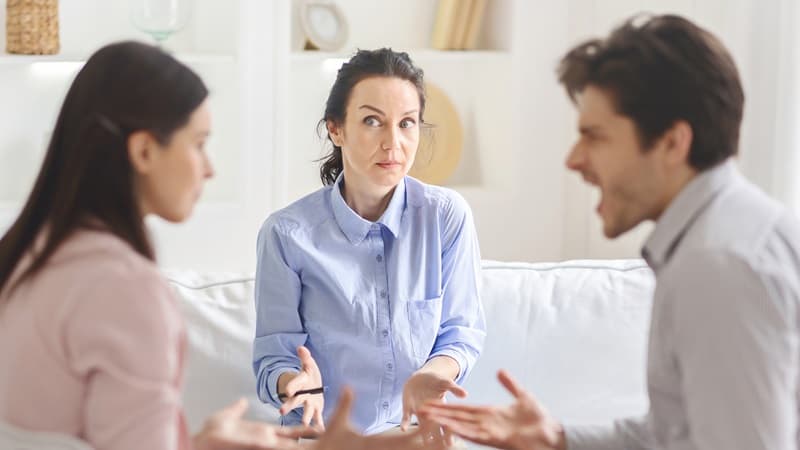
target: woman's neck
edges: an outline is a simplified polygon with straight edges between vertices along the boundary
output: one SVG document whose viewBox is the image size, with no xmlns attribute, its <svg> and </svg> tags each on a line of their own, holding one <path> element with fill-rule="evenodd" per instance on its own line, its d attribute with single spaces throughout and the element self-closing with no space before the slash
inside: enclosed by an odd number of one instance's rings
<svg viewBox="0 0 800 450">
<path fill-rule="evenodd" d="M 341 185 L 341 192 L 344 199 L 348 206 L 360 216 L 366 220 L 373 222 L 377 221 L 383 214 L 387 208 L 390 202 L 396 186 L 388 187 L 384 190 L 380 191 L 370 191 L 366 189 L 360 189 L 352 183 L 346 183 L 343 181 Z"/>
</svg>

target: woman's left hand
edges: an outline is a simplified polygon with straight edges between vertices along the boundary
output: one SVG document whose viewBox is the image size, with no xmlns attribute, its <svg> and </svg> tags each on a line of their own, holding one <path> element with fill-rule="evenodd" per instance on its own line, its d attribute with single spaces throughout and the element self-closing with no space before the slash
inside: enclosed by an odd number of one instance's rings
<svg viewBox="0 0 800 450">
<path fill-rule="evenodd" d="M 411 422 L 411 416 L 416 413 L 426 402 L 442 402 L 449 391 L 458 397 L 462 398 L 467 396 L 467 392 L 453 381 L 452 377 L 445 374 L 446 370 L 442 370 L 435 364 L 428 364 L 416 372 L 406 381 L 403 392 L 403 416 L 400 429 L 406 431 Z M 435 438 L 442 435 L 440 426 L 433 422 L 418 418 L 421 433 L 429 435 L 428 439 Z M 443 437 L 447 445 L 451 445 L 451 437 L 446 431 Z M 429 363 L 435 362 L 432 359 Z"/>
</svg>

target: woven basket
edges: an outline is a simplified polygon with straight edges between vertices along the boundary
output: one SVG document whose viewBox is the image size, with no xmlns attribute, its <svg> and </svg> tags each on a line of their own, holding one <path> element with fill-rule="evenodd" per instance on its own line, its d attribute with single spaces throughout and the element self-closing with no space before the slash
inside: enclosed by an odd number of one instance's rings
<svg viewBox="0 0 800 450">
<path fill-rule="evenodd" d="M 58 0 L 7 0 L 6 35 L 6 49 L 7 53 L 24 54 L 57 54 L 60 46 L 59 39 Z"/>
</svg>

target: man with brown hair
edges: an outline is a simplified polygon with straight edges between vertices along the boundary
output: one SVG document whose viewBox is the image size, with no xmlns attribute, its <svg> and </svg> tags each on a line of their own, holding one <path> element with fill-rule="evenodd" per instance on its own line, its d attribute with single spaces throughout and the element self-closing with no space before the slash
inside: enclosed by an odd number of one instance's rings
<svg viewBox="0 0 800 450">
<path fill-rule="evenodd" d="M 682 17 L 658 16 L 642 20 L 636 17 L 612 32 L 607 39 L 589 41 L 569 51 L 558 68 L 559 78 L 579 111 L 579 137 L 565 164 L 603 193 L 597 211 L 603 221 L 604 235 L 613 238 L 648 220 L 657 222 L 641 253 L 657 276 L 648 353 L 647 384 L 651 408 L 643 418 L 622 419 L 603 427 L 564 427 L 503 371 L 499 379 L 518 400 L 505 408 L 429 404 L 423 414 L 469 440 L 496 447 L 520 449 L 798 449 L 798 408 L 800 356 L 800 227 L 792 214 L 745 179 L 735 166 L 744 97 L 736 67 L 726 49 L 714 36 Z"/>
</svg>

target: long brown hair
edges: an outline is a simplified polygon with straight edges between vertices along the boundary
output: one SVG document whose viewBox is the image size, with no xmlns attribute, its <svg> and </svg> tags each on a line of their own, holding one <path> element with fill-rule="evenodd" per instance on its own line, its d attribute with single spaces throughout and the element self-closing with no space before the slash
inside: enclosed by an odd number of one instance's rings
<svg viewBox="0 0 800 450">
<path fill-rule="evenodd" d="M 187 123 L 191 114 L 209 94 L 202 81 L 192 70 L 156 47 L 134 42 L 120 42 L 103 47 L 91 56 L 75 78 L 65 98 L 40 170 L 31 193 L 18 217 L 0 241 L 0 292 L 12 288 L 41 269 L 60 244 L 77 228 L 92 227 L 94 223 L 128 243 L 136 252 L 149 259 L 154 260 L 154 253 L 144 225 L 134 187 L 133 170 L 128 157 L 127 144 L 128 136 L 134 131 L 147 130 L 162 144 L 167 144 L 173 132 Z M 45 228 L 47 232 L 42 246 L 36 250 L 31 263 L 12 286 L 6 286 L 19 262 Z"/>
</svg>

